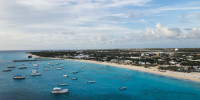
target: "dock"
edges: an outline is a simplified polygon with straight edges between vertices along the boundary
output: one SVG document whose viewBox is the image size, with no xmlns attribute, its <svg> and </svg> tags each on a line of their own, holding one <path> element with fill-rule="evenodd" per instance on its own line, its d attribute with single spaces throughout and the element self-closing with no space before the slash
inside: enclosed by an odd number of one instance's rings
<svg viewBox="0 0 200 100">
<path fill-rule="evenodd" d="M 13 62 L 23 62 L 36 61 L 43 61 L 56 60 L 65 60 L 61 58 L 35 58 L 31 60 L 13 60 Z"/>
</svg>

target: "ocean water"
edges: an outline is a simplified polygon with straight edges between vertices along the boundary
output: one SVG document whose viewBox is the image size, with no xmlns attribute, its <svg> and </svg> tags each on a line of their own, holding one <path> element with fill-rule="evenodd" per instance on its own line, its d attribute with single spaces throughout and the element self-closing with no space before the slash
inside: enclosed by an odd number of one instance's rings
<svg viewBox="0 0 200 100">
<path fill-rule="evenodd" d="M 0 70 L 7 69 L 7 65 L 14 65 L 18 67 L 21 63 L 28 68 L 26 69 L 21 69 L 15 68 L 10 72 L 4 72 L 0 71 L 0 100 L 200 100 L 200 83 L 191 81 L 178 79 L 156 75 L 137 71 L 109 66 L 67 60 L 38 61 L 36 62 L 12 62 L 12 60 L 21 59 L 28 59 L 27 56 L 26 51 L 0 51 Z M 68 83 L 68 86 L 62 86 L 62 88 L 68 88 L 70 93 L 66 94 L 51 94 L 50 91 L 61 83 Z M 33 64 L 35 63 L 39 64 L 38 71 L 43 74 L 40 76 L 30 76 L 31 70 L 34 70 Z M 25 80 L 13 80 L 13 75 L 21 74 L 27 77 Z M 92 80 L 97 82 L 91 85 L 86 82 Z M 118 89 L 123 86 L 127 87 L 127 90 L 120 90 Z M 61 67 L 59 66 L 64 65 L 61 70 L 57 70 L 56 67 Z M 72 76 L 78 78 L 78 80 L 71 80 Z M 63 77 L 64 73 L 70 76 L 67 78 Z M 80 72 L 76 74 L 71 73 L 74 71 Z M 80 70 L 83 66 L 85 70 Z M 52 66 L 47 64 L 51 62 Z M 44 71 L 43 69 L 48 69 L 48 71 Z M 57 64 L 61 62 L 63 64 Z M 43 67 L 48 65 L 49 67 Z"/>
</svg>

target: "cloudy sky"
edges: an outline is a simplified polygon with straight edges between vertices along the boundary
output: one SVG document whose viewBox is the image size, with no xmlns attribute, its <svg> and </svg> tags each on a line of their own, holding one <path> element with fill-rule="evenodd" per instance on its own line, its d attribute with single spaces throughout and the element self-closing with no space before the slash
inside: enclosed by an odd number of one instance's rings
<svg viewBox="0 0 200 100">
<path fill-rule="evenodd" d="M 122 48 L 166 48 L 175 47 L 179 48 L 194 47 L 200 47 L 200 0 L 0 0 L 0 50 L 20 50 L 55 49 L 77 49 Z"/>
</svg>

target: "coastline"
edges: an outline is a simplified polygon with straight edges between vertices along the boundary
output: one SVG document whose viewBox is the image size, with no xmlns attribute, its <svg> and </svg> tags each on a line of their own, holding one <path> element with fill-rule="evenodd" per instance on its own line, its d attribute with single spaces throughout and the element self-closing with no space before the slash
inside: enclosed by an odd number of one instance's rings
<svg viewBox="0 0 200 100">
<path fill-rule="evenodd" d="M 196 72 L 188 73 L 178 72 L 166 70 L 166 72 L 162 72 L 158 71 L 158 69 L 154 67 L 146 68 L 142 66 L 138 66 L 128 65 L 119 64 L 107 62 L 101 62 L 89 60 L 73 59 L 64 59 L 66 60 L 70 60 L 83 62 L 90 63 L 105 65 L 107 65 L 115 67 L 124 68 L 133 70 L 138 71 L 145 72 L 149 73 L 154 74 L 165 76 L 176 78 L 181 79 L 189 80 L 197 82 L 200 82 L 200 73 L 194 73 Z"/>
<path fill-rule="evenodd" d="M 137 71 L 150 73 L 153 74 L 165 76 L 174 78 L 188 80 L 196 82 L 200 82 L 200 73 L 192 72 L 193 73 L 188 73 L 178 72 L 166 70 L 166 72 L 162 72 L 158 71 L 158 69 L 154 67 L 146 68 L 143 66 L 139 66 L 127 65 L 119 64 L 108 62 L 102 62 L 90 60 L 74 59 L 64 59 L 66 60 L 70 60 L 82 62 L 91 63 L 95 64 L 106 65 L 116 67 L 129 69 Z M 34 57 L 41 57 L 36 55 L 35 55 L 31 54 Z M 46 58 L 51 58 L 53 57 L 43 57 Z M 52 58 L 54 59 L 58 59 L 59 58 Z"/>
</svg>

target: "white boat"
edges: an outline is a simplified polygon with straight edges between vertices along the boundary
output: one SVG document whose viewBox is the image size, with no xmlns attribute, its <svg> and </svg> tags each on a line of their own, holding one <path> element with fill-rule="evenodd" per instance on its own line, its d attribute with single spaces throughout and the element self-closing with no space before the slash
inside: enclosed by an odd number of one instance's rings
<svg viewBox="0 0 200 100">
<path fill-rule="evenodd" d="M 122 90 L 126 90 L 126 87 L 121 87 L 118 89 Z"/>
<path fill-rule="evenodd" d="M 32 70 L 31 76 L 40 76 L 42 74 L 37 72 L 39 71 L 35 70 Z"/>
<path fill-rule="evenodd" d="M 64 84 L 59 84 L 59 86 L 67 86 L 69 84 L 66 83 L 62 83 Z"/>
<path fill-rule="evenodd" d="M 48 64 L 50 64 L 49 62 Z"/>
<path fill-rule="evenodd" d="M 63 68 L 59 67 L 56 67 L 56 69 L 61 70 Z"/>
<path fill-rule="evenodd" d="M 95 81 L 87 81 L 87 83 L 95 83 Z"/>
<path fill-rule="evenodd" d="M 68 75 L 63 75 L 63 77 L 68 77 Z"/>
<path fill-rule="evenodd" d="M 72 78 L 72 80 L 77 80 L 77 78 Z"/>
<path fill-rule="evenodd" d="M 68 89 L 61 89 L 60 87 L 56 87 L 52 89 L 54 90 L 51 91 L 51 93 L 56 94 L 64 93 L 68 93 Z"/>
</svg>

